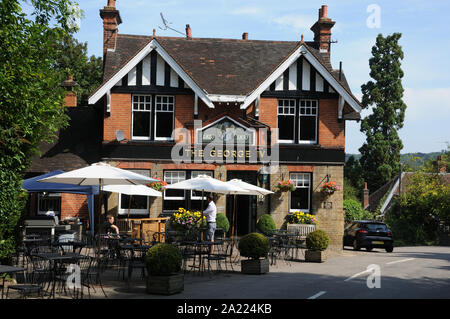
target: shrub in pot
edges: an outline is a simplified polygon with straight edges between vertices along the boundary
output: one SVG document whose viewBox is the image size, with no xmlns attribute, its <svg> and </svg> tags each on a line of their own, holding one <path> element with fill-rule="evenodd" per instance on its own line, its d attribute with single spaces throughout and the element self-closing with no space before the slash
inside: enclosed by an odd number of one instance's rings
<svg viewBox="0 0 450 319">
<path fill-rule="evenodd" d="M 147 287 L 147 293 L 154 294 L 161 294 L 168 295 L 178 293 L 184 290 L 184 274 L 180 273 L 182 262 L 182 255 L 178 248 L 170 244 L 160 243 L 152 247 L 147 251 L 145 260 L 148 272 Z"/>
<path fill-rule="evenodd" d="M 307 249 L 305 253 L 305 260 L 313 262 L 325 262 L 326 258 L 325 250 L 328 248 L 330 239 L 328 234 L 322 230 L 315 230 L 307 235 L 306 239 L 306 243 Z"/>
<path fill-rule="evenodd" d="M 225 232 L 223 233 L 227 233 L 230 227 L 230 224 L 228 219 L 224 213 L 218 213 L 216 216 L 216 227 L 221 229 Z"/>
<path fill-rule="evenodd" d="M 259 231 L 263 234 L 267 236 L 269 236 L 273 233 L 271 232 L 276 229 L 276 225 L 271 215 L 267 214 L 263 214 L 258 221 L 256 226 Z"/>
<path fill-rule="evenodd" d="M 242 237 L 239 241 L 238 247 L 241 256 L 249 258 L 248 260 L 241 260 L 241 272 L 247 274 L 263 274 L 269 272 L 269 262 L 267 257 L 270 247 L 269 241 L 264 235 L 257 233 L 251 233 Z"/>
</svg>

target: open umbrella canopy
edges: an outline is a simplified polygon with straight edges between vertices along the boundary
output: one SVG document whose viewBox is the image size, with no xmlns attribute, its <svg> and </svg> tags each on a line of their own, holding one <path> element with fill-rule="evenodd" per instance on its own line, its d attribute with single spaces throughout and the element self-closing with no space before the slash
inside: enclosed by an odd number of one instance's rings
<svg viewBox="0 0 450 319">
<path fill-rule="evenodd" d="M 104 192 L 105 191 L 124 194 L 129 195 L 152 196 L 153 197 L 162 197 L 162 193 L 147 186 L 143 185 L 108 185 L 103 187 Z"/>
<path fill-rule="evenodd" d="M 269 194 L 273 194 L 273 192 L 269 190 L 250 184 L 243 181 L 239 179 L 234 179 L 227 182 L 226 183 L 233 186 L 234 187 L 238 187 L 246 190 L 248 192 L 242 193 L 238 193 L 236 194 L 249 195 L 262 195 L 264 196 Z"/>
<path fill-rule="evenodd" d="M 86 167 L 82 168 L 38 180 L 38 182 L 61 183 L 80 185 L 130 185 L 128 184 L 135 185 L 146 184 L 152 182 L 157 182 L 158 180 L 139 174 L 103 163 L 96 163 Z"/>
<path fill-rule="evenodd" d="M 224 182 L 206 175 L 199 175 L 199 176 L 176 183 L 165 186 L 165 189 L 172 189 L 195 190 L 200 191 L 217 193 L 226 194 L 237 194 L 239 193 L 246 194 L 249 192 L 244 189 L 238 186 L 228 184 Z"/>
</svg>

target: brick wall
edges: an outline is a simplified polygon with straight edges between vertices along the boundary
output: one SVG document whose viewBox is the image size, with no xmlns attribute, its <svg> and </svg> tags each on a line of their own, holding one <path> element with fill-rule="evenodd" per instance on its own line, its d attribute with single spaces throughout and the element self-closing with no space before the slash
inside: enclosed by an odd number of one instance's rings
<svg viewBox="0 0 450 319">
<path fill-rule="evenodd" d="M 80 217 L 88 219 L 89 215 L 87 199 L 87 195 L 75 194 L 61 193 L 61 220 L 67 218 L 76 217 Z"/>
<path fill-rule="evenodd" d="M 104 141 L 112 141 L 116 139 L 115 134 L 116 130 L 122 130 L 126 139 L 131 139 L 131 94 L 117 93 L 112 93 L 111 95 L 110 116 L 105 116 L 104 121 L 104 133 L 103 137 Z"/>
<path fill-rule="evenodd" d="M 324 147 L 345 147 L 345 121 L 338 122 L 338 99 L 323 99 L 319 101 L 319 107 L 318 130 L 318 143 Z"/>
</svg>

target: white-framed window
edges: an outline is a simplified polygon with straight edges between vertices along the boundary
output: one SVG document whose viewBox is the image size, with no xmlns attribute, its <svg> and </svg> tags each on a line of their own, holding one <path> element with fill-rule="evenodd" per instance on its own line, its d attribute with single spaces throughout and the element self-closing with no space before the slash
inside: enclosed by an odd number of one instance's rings
<svg viewBox="0 0 450 319">
<path fill-rule="evenodd" d="M 318 100 L 299 100 L 299 143 L 310 144 L 317 143 L 317 128 L 318 106 Z"/>
<path fill-rule="evenodd" d="M 199 176 L 200 175 L 206 175 L 212 177 L 213 177 L 213 172 L 211 171 L 192 171 L 191 174 L 191 178 L 194 178 Z M 199 191 L 191 191 L 191 200 L 201 200 L 202 198 L 201 193 L 203 192 Z M 204 194 L 204 198 L 202 199 L 206 200 L 206 194 Z"/>
<path fill-rule="evenodd" d="M 39 193 L 38 196 L 38 205 L 37 215 L 49 215 L 60 216 L 61 212 L 61 194 L 59 193 Z"/>
<path fill-rule="evenodd" d="M 151 99 L 152 99 L 151 95 L 132 95 L 132 139 L 139 140 L 150 140 L 151 120 Z"/>
<path fill-rule="evenodd" d="M 185 207 L 185 190 L 169 189 L 164 191 L 164 195 L 163 208 L 164 211 L 177 211 L 181 207 Z M 182 181 L 186 179 L 186 171 L 164 171 L 164 180 L 169 184 L 173 184 Z"/>
<path fill-rule="evenodd" d="M 142 217 L 145 216 L 149 216 L 149 196 L 135 195 L 119 194 L 119 202 L 118 207 L 119 205 L 118 214 L 121 216 L 126 216 L 130 215 L 131 217 L 136 216 Z M 148 170 L 129 170 L 135 173 L 143 175 L 149 177 L 151 172 Z"/>
<path fill-rule="evenodd" d="M 175 101 L 175 97 L 171 96 L 157 95 L 155 98 L 155 140 L 173 140 L 172 135 L 174 127 L 174 117 Z"/>
<path fill-rule="evenodd" d="M 278 99 L 278 109 L 277 113 L 278 125 L 278 142 L 285 143 L 295 143 L 295 126 L 296 104 L 296 99 Z"/>
<path fill-rule="evenodd" d="M 299 211 L 310 212 L 311 184 L 311 173 L 290 173 L 290 180 L 295 184 L 296 190 L 290 193 L 290 212 Z"/>
</svg>

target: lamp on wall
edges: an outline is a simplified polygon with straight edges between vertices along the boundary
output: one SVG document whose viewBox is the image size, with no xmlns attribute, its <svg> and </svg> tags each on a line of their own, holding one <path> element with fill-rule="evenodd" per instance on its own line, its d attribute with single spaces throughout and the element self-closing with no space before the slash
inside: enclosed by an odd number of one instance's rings
<svg viewBox="0 0 450 319">
<path fill-rule="evenodd" d="M 261 185 L 265 184 L 266 183 L 268 179 L 268 175 L 269 175 L 265 166 L 262 166 L 258 172 L 258 179 Z"/>
</svg>

